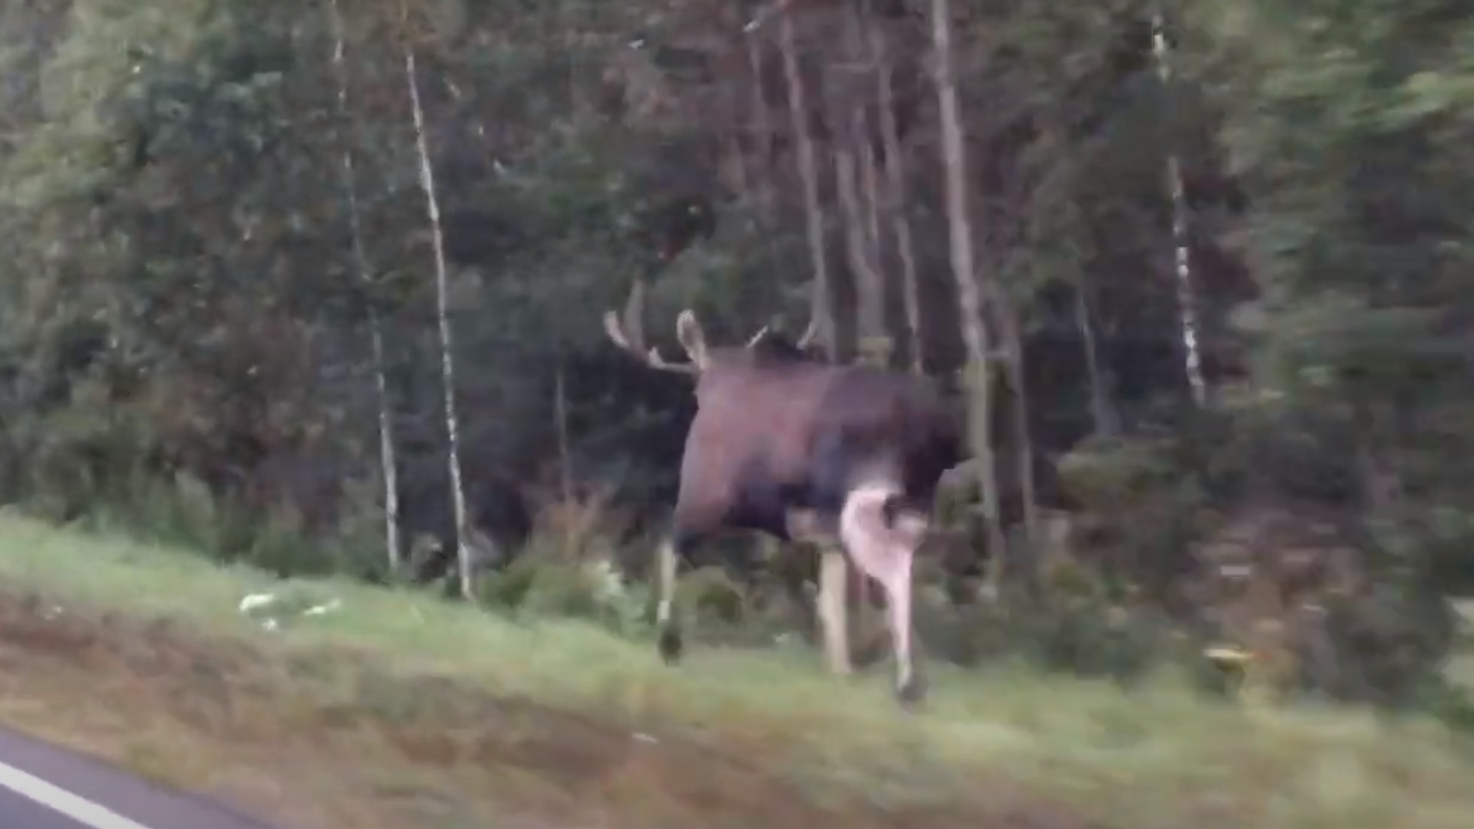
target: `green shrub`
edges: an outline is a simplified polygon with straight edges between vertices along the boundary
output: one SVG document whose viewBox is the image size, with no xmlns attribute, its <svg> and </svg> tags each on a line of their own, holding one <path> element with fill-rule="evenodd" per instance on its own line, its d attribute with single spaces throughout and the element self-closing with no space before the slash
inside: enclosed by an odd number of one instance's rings
<svg viewBox="0 0 1474 829">
<path fill-rule="evenodd" d="M 1132 612 L 1100 602 L 1072 602 L 1045 606 L 1029 600 L 1006 597 L 997 603 L 979 602 L 952 608 L 932 606 L 918 618 L 918 635 L 922 637 L 928 652 L 938 658 L 966 667 L 1019 659 L 1045 670 L 1091 677 L 1108 677 L 1125 683 L 1141 677 L 1149 670 L 1169 660 L 1164 649 L 1168 627 L 1154 614 L 1143 611 Z"/>
<path fill-rule="evenodd" d="M 621 635 L 638 636 L 649 630 L 649 592 L 643 585 L 627 583 L 609 557 L 591 557 L 569 561 L 558 546 L 536 539 L 522 554 L 500 570 L 481 575 L 477 580 L 478 596 L 486 606 L 514 614 L 524 614 L 535 617 L 562 617 L 588 620 Z"/>
</svg>

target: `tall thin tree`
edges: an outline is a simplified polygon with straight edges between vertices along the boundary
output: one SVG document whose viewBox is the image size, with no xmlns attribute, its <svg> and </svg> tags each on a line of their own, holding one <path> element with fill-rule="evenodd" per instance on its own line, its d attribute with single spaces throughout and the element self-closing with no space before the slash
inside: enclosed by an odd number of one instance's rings
<svg viewBox="0 0 1474 829">
<path fill-rule="evenodd" d="M 384 488 L 384 526 L 387 560 L 392 571 L 401 571 L 401 550 L 399 536 L 399 508 L 396 448 L 393 430 L 393 409 L 388 387 L 383 327 L 379 307 L 373 296 L 373 277 L 364 242 L 361 209 L 357 191 L 355 163 L 351 140 L 346 134 L 353 123 L 349 102 L 350 81 L 346 64 L 346 26 L 337 0 L 328 0 L 327 7 L 334 43 L 332 59 L 337 85 L 337 112 L 340 128 L 345 131 L 340 161 L 342 182 L 349 219 L 352 255 L 357 275 L 369 299 L 367 303 L 372 365 L 375 382 L 381 475 Z"/>
<path fill-rule="evenodd" d="M 819 193 L 819 177 L 813 140 L 808 127 L 808 113 L 804 84 L 798 60 L 793 10 L 790 3 L 784 0 L 779 12 L 780 41 L 787 91 L 790 126 L 797 149 L 797 164 L 802 185 L 806 218 L 807 238 L 813 272 L 812 324 L 817 326 L 816 337 L 826 350 L 831 361 L 836 357 L 837 342 L 832 292 L 825 245 L 824 214 Z"/>
<path fill-rule="evenodd" d="M 969 390 L 969 435 L 983 497 L 983 515 L 990 557 L 988 585 L 995 596 L 1000 588 L 1007 551 L 999 513 L 997 478 L 991 443 L 991 371 L 988 334 L 968 212 L 967 171 L 963 131 L 955 81 L 951 31 L 950 0 L 931 0 L 935 82 L 939 103 L 951 264 L 957 286 L 961 315 L 960 324 L 967 355 L 967 375 Z"/>
<path fill-rule="evenodd" d="M 1080 332 L 1085 359 L 1093 430 L 1096 435 L 1106 438 L 1116 437 L 1120 429 L 1119 421 L 1109 396 L 1110 392 L 1099 352 L 1098 339 L 1089 300 L 1085 275 L 1081 272 L 1076 281 L 1073 306 L 1076 325 Z"/>
<path fill-rule="evenodd" d="M 867 80 L 867 44 L 864 37 L 861 9 L 853 8 L 846 14 L 844 45 L 845 63 L 859 69 L 858 78 L 851 77 L 852 72 L 838 73 L 831 83 L 830 108 L 832 113 L 836 184 L 844 215 L 848 255 L 855 283 L 858 354 L 864 361 L 888 366 L 892 349 L 885 313 L 885 284 L 879 259 L 878 221 L 873 202 L 875 179 L 866 114 L 867 104 L 874 90 L 862 81 Z"/>
<path fill-rule="evenodd" d="M 870 19 L 870 56 L 875 65 L 883 154 L 883 167 L 885 179 L 884 195 L 878 199 L 890 218 L 901 270 L 903 297 L 908 329 L 911 368 L 917 373 L 923 372 L 922 328 L 918 276 L 910 225 L 906 212 L 907 189 L 899 130 L 895 112 L 895 97 L 892 79 L 892 69 L 885 32 Z"/>
<path fill-rule="evenodd" d="M 1179 155 L 1176 147 L 1169 147 L 1167 153 L 1166 178 L 1172 205 L 1172 228 L 1177 300 L 1186 375 L 1195 404 L 1200 408 L 1208 403 L 1208 389 L 1202 368 L 1199 319 L 1192 271 L 1188 222 L 1189 218 Z M 1170 106 L 1173 78 L 1165 27 L 1165 18 L 1159 11 L 1152 19 L 1153 53 L 1159 77 Z"/>
<path fill-rule="evenodd" d="M 455 523 L 460 592 L 466 600 L 474 601 L 473 560 L 460 455 L 460 436 L 456 403 L 457 399 L 454 366 L 453 333 L 448 300 L 449 278 L 444 247 L 444 236 L 420 93 L 416 58 L 407 3 L 401 3 L 403 59 L 410 102 L 419 164 L 419 180 L 426 199 L 427 218 L 430 225 L 436 281 L 437 319 L 440 344 L 444 410 L 447 430 L 447 458 Z"/>
<path fill-rule="evenodd" d="M 995 178 L 992 192 L 994 208 L 988 211 L 991 241 L 983 255 L 989 270 L 999 276 L 985 285 L 985 300 L 997 333 L 1001 360 L 1006 368 L 1011 413 L 1008 445 L 1014 464 L 1013 481 L 1021 508 L 1027 553 L 1028 576 L 1034 575 L 1041 550 L 1040 519 L 1034 470 L 1034 444 L 1031 429 L 1030 402 L 1025 371 L 1025 342 L 1020 303 L 1002 276 L 1008 273 L 1010 250 L 1021 242 L 1029 225 L 1028 205 L 1029 199 L 1028 184 L 1016 168 Z"/>
<path fill-rule="evenodd" d="M 857 345 L 860 358 L 870 363 L 884 363 L 888 358 L 887 336 L 884 313 L 884 283 L 871 253 L 864 207 L 857 185 L 857 129 L 845 111 L 854 103 L 837 93 L 832 97 L 831 110 L 834 122 L 848 127 L 835 135 L 833 146 L 834 171 L 837 195 L 843 216 L 846 259 L 855 284 Z"/>
<path fill-rule="evenodd" d="M 774 131 L 767 99 L 762 44 L 755 35 L 757 21 L 749 21 L 744 28 L 743 38 L 751 79 L 749 84 L 751 116 L 755 139 L 753 145 L 754 163 L 752 167 L 754 174 L 753 186 L 756 196 L 758 215 L 765 221 L 770 220 L 773 207 L 772 177 Z"/>
</svg>

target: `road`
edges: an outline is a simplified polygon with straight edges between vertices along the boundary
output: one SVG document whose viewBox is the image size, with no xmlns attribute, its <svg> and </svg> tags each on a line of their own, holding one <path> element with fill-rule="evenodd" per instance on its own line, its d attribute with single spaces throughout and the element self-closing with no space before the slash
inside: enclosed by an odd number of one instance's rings
<svg viewBox="0 0 1474 829">
<path fill-rule="evenodd" d="M 168 790 L 96 761 L 8 730 L 0 729 L 0 829 L 273 829 L 267 825 L 202 798 Z"/>
</svg>

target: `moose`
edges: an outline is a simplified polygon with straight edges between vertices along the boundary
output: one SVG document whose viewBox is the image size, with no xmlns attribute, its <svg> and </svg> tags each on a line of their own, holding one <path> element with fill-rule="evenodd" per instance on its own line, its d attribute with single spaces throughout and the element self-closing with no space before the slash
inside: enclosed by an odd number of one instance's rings
<svg viewBox="0 0 1474 829">
<path fill-rule="evenodd" d="M 783 541 L 805 541 L 821 548 L 819 614 L 830 669 L 843 676 L 851 671 L 846 629 L 848 563 L 879 584 L 885 597 L 895 668 L 895 694 L 903 706 L 921 701 L 926 686 L 913 664 L 911 649 L 912 560 L 927 530 L 935 494 L 943 473 L 964 460 L 963 418 L 928 378 L 863 365 L 833 365 L 810 356 L 807 350 L 817 328 L 813 323 L 796 343 L 762 328 L 743 346 L 709 347 L 694 313 L 687 308 L 677 318 L 677 335 L 689 362 L 666 362 L 655 347 L 646 349 L 640 323 L 644 285 L 636 281 L 622 318 L 612 310 L 604 314 L 606 333 L 614 343 L 655 369 L 693 375 L 698 408 L 685 441 L 671 530 L 657 551 L 659 652 L 667 663 L 677 663 L 682 651 L 680 627 L 671 609 L 679 564 L 701 543 L 725 531 L 759 531 Z"/>
</svg>

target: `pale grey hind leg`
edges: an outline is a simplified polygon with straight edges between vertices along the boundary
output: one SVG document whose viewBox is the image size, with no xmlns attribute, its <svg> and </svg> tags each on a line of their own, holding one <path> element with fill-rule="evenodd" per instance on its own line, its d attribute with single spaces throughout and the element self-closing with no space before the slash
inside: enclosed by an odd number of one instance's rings
<svg viewBox="0 0 1474 829">
<path fill-rule="evenodd" d="M 871 485 L 857 488 L 847 499 L 841 518 L 841 534 L 847 549 L 857 568 L 879 582 L 886 594 L 888 626 L 890 630 L 896 673 L 896 695 L 903 704 L 915 703 L 924 695 L 924 687 L 914 666 L 912 648 L 913 559 L 927 528 L 927 517 L 916 514 L 895 515 L 888 506 L 895 493 L 893 486 Z"/>
<path fill-rule="evenodd" d="M 909 572 L 904 585 L 898 584 L 887 589 L 887 609 L 893 641 L 893 651 L 895 658 L 897 697 L 903 705 L 915 704 L 924 698 L 926 691 L 925 679 L 916 668 L 912 651 L 914 632 L 912 621 L 912 586 Z"/>
<path fill-rule="evenodd" d="M 659 633 L 658 647 L 662 658 L 668 663 L 674 663 L 680 659 L 683 649 L 682 637 L 674 606 L 678 563 L 675 539 L 668 537 L 661 542 L 657 552 L 658 605 L 656 622 Z"/>
</svg>

